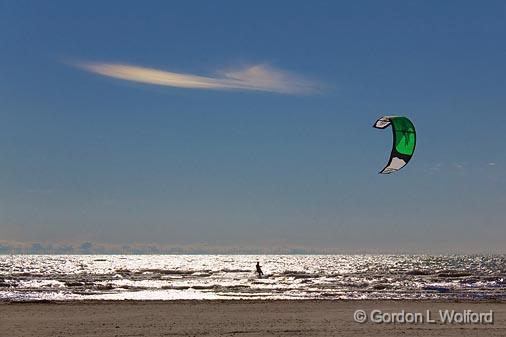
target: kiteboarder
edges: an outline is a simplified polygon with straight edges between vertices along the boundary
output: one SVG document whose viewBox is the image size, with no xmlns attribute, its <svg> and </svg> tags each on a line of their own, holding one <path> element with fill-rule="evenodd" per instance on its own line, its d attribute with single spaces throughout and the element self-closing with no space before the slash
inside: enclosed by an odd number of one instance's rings
<svg viewBox="0 0 506 337">
<path fill-rule="evenodd" d="M 263 274 L 263 270 L 262 272 L 261 267 L 258 261 L 256 265 L 256 270 L 258 274 L 259 279 Z"/>
</svg>

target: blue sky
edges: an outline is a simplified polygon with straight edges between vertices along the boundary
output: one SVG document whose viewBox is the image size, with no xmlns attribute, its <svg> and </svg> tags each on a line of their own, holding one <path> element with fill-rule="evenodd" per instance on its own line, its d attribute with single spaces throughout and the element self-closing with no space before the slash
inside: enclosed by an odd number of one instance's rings
<svg viewBox="0 0 506 337">
<path fill-rule="evenodd" d="M 441 1 L 257 2 L 248 4 L 235 1 L 135 2 L 53 2 L 3 1 L 0 5 L 0 239 L 23 241 L 87 241 L 114 243 L 152 242 L 161 244 L 266 245 L 288 245 L 358 251 L 501 251 L 506 237 L 506 159 L 506 95 L 506 4 L 502 2 Z M 83 64 L 120 64 L 222 81 L 230 71 L 257 85 L 246 70 L 258 65 L 270 80 L 282 75 L 282 81 L 264 91 L 226 88 L 197 89 L 139 83 L 101 75 L 83 68 Z M 386 177 L 377 174 L 387 160 L 391 144 L 391 131 L 371 129 L 372 123 L 383 114 L 408 115 L 419 131 L 414 160 L 401 172 Z M 314 90 L 278 92 L 307 82 Z"/>
</svg>

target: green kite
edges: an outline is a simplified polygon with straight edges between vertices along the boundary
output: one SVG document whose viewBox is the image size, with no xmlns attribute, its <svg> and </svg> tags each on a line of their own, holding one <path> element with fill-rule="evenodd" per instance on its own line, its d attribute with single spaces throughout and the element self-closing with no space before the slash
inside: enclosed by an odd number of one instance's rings
<svg viewBox="0 0 506 337">
<path fill-rule="evenodd" d="M 413 124 L 407 117 L 395 116 L 385 116 L 378 119 L 373 126 L 375 128 L 384 129 L 390 125 L 392 125 L 393 135 L 393 146 L 388 164 L 378 173 L 382 174 L 389 174 L 397 171 L 404 167 L 409 162 L 413 155 L 416 143 L 416 132 Z"/>
</svg>

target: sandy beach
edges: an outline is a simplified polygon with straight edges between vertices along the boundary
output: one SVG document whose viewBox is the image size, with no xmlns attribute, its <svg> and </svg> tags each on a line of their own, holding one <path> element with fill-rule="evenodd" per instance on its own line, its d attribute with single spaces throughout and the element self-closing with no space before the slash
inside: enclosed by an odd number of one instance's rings
<svg viewBox="0 0 506 337">
<path fill-rule="evenodd" d="M 394 301 L 314 301 L 125 301 L 56 302 L 48 303 L 0 303 L 0 335 L 10 337 L 25 336 L 202 336 L 381 336 L 506 336 L 506 302 Z M 431 311 L 431 317 L 436 323 L 421 322 L 417 324 L 397 323 L 376 323 L 369 321 L 361 324 L 354 321 L 354 312 L 360 309 L 365 310 L 367 316 L 375 309 L 385 313 L 419 313 L 426 319 L 427 310 Z M 494 312 L 494 324 L 470 324 L 463 323 L 445 324 L 439 321 L 439 310 L 447 310 L 464 313 L 466 309 L 476 313 Z"/>
</svg>

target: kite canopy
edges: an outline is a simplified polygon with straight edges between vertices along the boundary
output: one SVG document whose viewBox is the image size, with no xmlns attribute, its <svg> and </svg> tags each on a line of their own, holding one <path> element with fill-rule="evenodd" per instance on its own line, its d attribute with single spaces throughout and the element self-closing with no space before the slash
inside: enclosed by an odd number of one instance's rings
<svg viewBox="0 0 506 337">
<path fill-rule="evenodd" d="M 416 132 L 413 124 L 407 117 L 393 116 L 385 116 L 378 119 L 373 126 L 375 128 L 384 129 L 390 125 L 392 125 L 393 137 L 393 146 L 388 164 L 378 173 L 382 174 L 389 174 L 397 171 L 404 167 L 409 161 L 414 153 L 416 142 Z"/>
</svg>

